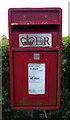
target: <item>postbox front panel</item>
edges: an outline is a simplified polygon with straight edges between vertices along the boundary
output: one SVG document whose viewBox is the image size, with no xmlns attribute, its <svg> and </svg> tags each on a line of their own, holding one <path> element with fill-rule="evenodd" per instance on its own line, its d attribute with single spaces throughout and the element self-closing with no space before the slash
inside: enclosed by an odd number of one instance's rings
<svg viewBox="0 0 70 120">
<path fill-rule="evenodd" d="M 14 102 L 15 106 L 46 106 L 48 105 L 52 106 L 57 104 L 57 97 L 56 99 L 57 93 L 56 85 L 57 83 L 57 72 L 56 74 L 57 68 L 57 52 L 48 52 L 44 51 L 46 52 L 40 51 L 42 52 L 36 51 L 38 52 L 27 52 L 29 51 L 24 52 L 20 52 L 16 51 L 18 52 L 13 52 L 13 54 L 14 58 L 13 56 L 14 67 L 13 72 L 14 70 L 14 94 L 15 98 Z"/>
</svg>

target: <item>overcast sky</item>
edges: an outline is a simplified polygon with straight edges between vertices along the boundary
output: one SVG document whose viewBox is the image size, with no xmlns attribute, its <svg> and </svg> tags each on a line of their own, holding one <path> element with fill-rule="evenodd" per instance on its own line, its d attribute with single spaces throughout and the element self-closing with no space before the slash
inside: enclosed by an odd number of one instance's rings
<svg viewBox="0 0 70 120">
<path fill-rule="evenodd" d="M 4 34 L 8 37 L 8 9 L 11 8 L 27 8 L 31 7 L 33 8 L 48 7 L 61 7 L 63 12 L 62 17 L 62 34 L 63 36 L 67 36 L 68 34 L 68 1 L 70 0 L 1 0 L 0 7 L 0 37 L 3 33 Z"/>
</svg>

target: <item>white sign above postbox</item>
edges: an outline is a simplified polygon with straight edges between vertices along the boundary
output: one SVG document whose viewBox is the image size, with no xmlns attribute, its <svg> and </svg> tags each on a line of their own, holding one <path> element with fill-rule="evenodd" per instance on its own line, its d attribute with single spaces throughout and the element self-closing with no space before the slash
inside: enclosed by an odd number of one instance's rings
<svg viewBox="0 0 70 120">
<path fill-rule="evenodd" d="M 49 34 L 44 33 L 46 34 L 19 34 L 19 47 L 52 47 L 52 34 L 47 33 Z"/>
</svg>

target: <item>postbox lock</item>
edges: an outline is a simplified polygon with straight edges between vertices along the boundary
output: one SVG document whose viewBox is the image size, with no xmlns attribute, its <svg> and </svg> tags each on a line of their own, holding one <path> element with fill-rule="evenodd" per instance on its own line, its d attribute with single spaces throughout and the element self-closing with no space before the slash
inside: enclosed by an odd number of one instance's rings
<svg viewBox="0 0 70 120">
<path fill-rule="evenodd" d="M 39 60 L 40 58 L 40 53 L 34 53 L 34 60 Z"/>
</svg>

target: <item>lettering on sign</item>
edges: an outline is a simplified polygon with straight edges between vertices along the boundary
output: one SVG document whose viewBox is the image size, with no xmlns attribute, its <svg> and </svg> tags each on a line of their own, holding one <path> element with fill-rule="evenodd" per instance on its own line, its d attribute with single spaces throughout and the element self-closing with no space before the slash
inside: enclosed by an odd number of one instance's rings
<svg viewBox="0 0 70 120">
<path fill-rule="evenodd" d="M 28 66 L 28 94 L 45 94 L 45 64 L 43 63 L 29 63 Z"/>
<path fill-rule="evenodd" d="M 52 47 L 52 34 L 19 34 L 19 47 Z"/>
</svg>

